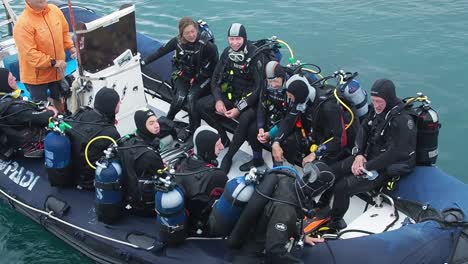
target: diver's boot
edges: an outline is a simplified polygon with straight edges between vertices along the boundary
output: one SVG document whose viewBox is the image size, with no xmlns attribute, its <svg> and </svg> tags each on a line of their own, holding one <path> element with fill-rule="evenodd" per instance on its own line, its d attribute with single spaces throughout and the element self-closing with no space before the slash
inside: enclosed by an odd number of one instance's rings
<svg viewBox="0 0 468 264">
<path fill-rule="evenodd" d="M 29 146 L 25 148 L 23 148 L 23 153 L 24 157 L 29 158 L 43 158 L 44 156 L 44 146 L 42 142 L 38 142 L 40 143 L 33 143 Z"/>
<path fill-rule="evenodd" d="M 265 163 L 263 159 L 264 158 L 259 159 L 255 159 L 255 158 L 243 164 L 239 167 L 240 172 L 241 171 L 248 171 L 253 167 L 260 167 L 264 165 Z"/>
</svg>

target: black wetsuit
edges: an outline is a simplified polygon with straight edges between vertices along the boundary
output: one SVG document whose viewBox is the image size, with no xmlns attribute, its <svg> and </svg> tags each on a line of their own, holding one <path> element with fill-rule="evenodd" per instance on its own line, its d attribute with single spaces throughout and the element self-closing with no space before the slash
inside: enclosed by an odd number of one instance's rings
<svg viewBox="0 0 468 264">
<path fill-rule="evenodd" d="M 47 125 L 50 117 L 54 116 L 54 112 L 49 110 L 45 111 L 36 104 L 7 96 L 0 100 L 0 148 L 18 148 L 25 144 L 39 141 L 41 136 L 40 134 L 44 135 L 43 130 Z"/>
<path fill-rule="evenodd" d="M 96 109 L 86 107 L 80 109 L 66 121 L 70 123 L 73 129 L 66 131 L 69 137 L 72 145 L 71 153 L 72 155 L 72 172 L 75 174 L 74 177 L 83 188 L 87 189 L 94 190 L 94 183 L 95 173 L 94 169 L 90 168 L 85 159 L 85 148 L 89 141 L 98 136 L 108 136 L 116 140 L 121 137 L 114 124 L 114 117 L 109 117 L 102 113 Z M 90 145 L 88 152 L 89 161 L 93 164 L 104 155 L 103 151 L 107 149 L 111 143 L 108 139 L 97 140 Z"/>
<path fill-rule="evenodd" d="M 330 91 L 325 92 L 316 88 L 317 94 L 313 104 L 308 100 L 304 113 L 298 110 L 295 104 L 293 104 L 290 111 L 280 124 L 276 138 L 273 140 L 282 143 L 285 157 L 291 162 L 301 162 L 302 158 L 310 153 L 310 147 L 312 144 L 323 145 L 324 149 L 317 154 L 325 162 L 330 165 L 344 158 L 349 155 L 360 123 L 356 119 L 349 129 L 345 131 L 345 125 L 350 122 L 350 114 L 339 105 L 337 100 Z M 332 140 L 324 144 L 325 141 L 333 137 Z"/>
<path fill-rule="evenodd" d="M 288 202 L 290 204 L 274 201 L 269 201 L 263 209 L 259 219 L 253 224 L 247 238 L 243 244 L 239 253 L 235 258 L 233 263 L 304 263 L 299 259 L 293 253 L 288 251 L 285 247 L 290 238 L 298 238 L 300 230 L 296 224 L 297 221 L 303 217 L 300 207 L 291 205 L 294 204 L 299 205 L 298 197 L 295 191 L 295 179 L 289 176 L 279 175 L 279 179 L 271 196 L 275 199 Z"/>
<path fill-rule="evenodd" d="M 255 159 L 263 161 L 262 154 L 262 144 L 257 139 L 258 130 L 262 128 L 267 132 L 279 123 L 286 115 L 288 111 L 287 106 L 287 99 L 286 90 L 283 89 L 279 90 L 268 89 L 266 85 L 262 89 L 258 89 L 253 96 L 259 100 L 256 108 L 248 108 L 239 119 L 239 124 L 234 134 L 233 139 L 228 151 L 224 157 L 221 168 L 227 171 L 231 166 L 233 156 L 235 155 L 246 139 L 248 141 L 252 149 L 254 156 L 254 163 Z"/>
<path fill-rule="evenodd" d="M 200 97 L 208 94 L 213 71 L 218 61 L 218 53 L 216 45 L 210 41 L 200 39 L 200 33 L 197 39 L 194 43 L 182 43 L 176 36 L 155 52 L 144 59 L 144 63 L 148 64 L 162 57 L 170 52 L 175 51 L 174 60 L 173 86 L 175 90 L 172 103 L 167 116 L 170 119 L 174 119 L 175 115 L 181 110 L 186 99 L 188 103 L 188 111 L 190 124 L 192 132 L 199 126 L 201 118 L 195 108 L 196 102 Z"/>
<path fill-rule="evenodd" d="M 159 152 L 159 140 L 156 138 L 147 138 L 140 135 L 134 135 L 129 138 L 124 140 L 119 146 L 120 157 L 123 164 L 124 170 L 123 187 L 124 185 L 126 203 L 131 206 L 130 212 L 134 214 L 145 216 L 150 216 L 155 214 L 154 210 L 155 206 L 154 196 L 155 192 L 154 185 L 154 177 L 159 169 L 163 169 L 164 165 Z"/>
<path fill-rule="evenodd" d="M 416 133 L 417 131 L 413 117 L 405 110 L 401 110 L 404 104 L 400 103 L 391 110 L 387 117 L 385 112 L 378 115 L 372 112 L 369 115 L 363 122 L 356 139 L 356 143 L 358 151 L 356 154 L 365 156 L 367 160 L 365 167 L 369 172 L 375 170 L 380 174 L 375 180 L 369 180 L 361 176 L 357 176 L 351 175 L 351 167 L 355 158 L 354 156 L 349 157 L 344 160 L 333 165 L 332 167 L 337 177 L 337 183 L 334 188 L 334 200 L 333 204 L 332 217 L 338 219 L 343 217 L 349 206 L 349 200 L 352 195 L 368 191 L 380 186 L 395 176 L 400 176 L 408 174 L 415 166 Z"/>
<path fill-rule="evenodd" d="M 198 229 L 205 231 L 205 229 L 212 206 L 215 200 L 222 192 L 228 178 L 226 174 L 222 170 L 215 168 L 212 164 L 201 159 L 200 157 L 194 155 L 192 156 L 184 156 L 179 159 L 175 165 L 176 171 L 175 181 L 182 187 L 186 199 L 185 200 L 186 207 L 189 212 L 189 232 L 195 234 Z M 205 235 L 206 231 L 201 234 Z"/>
<path fill-rule="evenodd" d="M 220 100 L 223 101 L 227 110 L 237 107 L 242 98 L 245 102 L 245 106 L 241 112 L 240 120 L 248 108 L 254 107 L 258 101 L 258 97 L 255 92 L 260 86 L 262 80 L 263 64 L 260 55 L 252 59 L 252 60 L 247 68 L 247 60 L 256 53 L 257 47 L 248 42 L 246 48 L 248 52 L 244 55 L 244 60 L 240 62 L 234 62 L 229 59 L 229 46 L 224 50 L 215 69 L 211 83 L 211 90 L 212 94 L 200 99 L 197 105 L 197 108 L 206 122 L 217 130 L 221 137 L 223 143 L 226 143 L 228 140 L 226 132 L 221 122 L 227 119 L 224 115 L 216 114 L 215 103 Z M 238 128 L 235 133 L 240 133 L 241 128 Z"/>
</svg>

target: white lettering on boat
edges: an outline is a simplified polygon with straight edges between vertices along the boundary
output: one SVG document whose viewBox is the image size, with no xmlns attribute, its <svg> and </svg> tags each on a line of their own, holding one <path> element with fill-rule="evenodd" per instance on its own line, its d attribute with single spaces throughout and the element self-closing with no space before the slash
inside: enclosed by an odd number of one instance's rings
<svg viewBox="0 0 468 264">
<path fill-rule="evenodd" d="M 32 171 L 27 170 L 23 167 L 17 162 L 8 161 L 0 160 L 0 172 L 1 172 L 16 184 L 22 187 L 27 188 L 31 192 L 40 177 L 39 175 L 35 175 Z"/>
</svg>

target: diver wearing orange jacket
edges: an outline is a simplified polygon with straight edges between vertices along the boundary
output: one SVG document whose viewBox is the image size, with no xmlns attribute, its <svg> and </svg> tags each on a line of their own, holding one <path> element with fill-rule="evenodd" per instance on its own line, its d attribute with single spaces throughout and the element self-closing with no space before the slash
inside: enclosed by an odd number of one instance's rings
<svg viewBox="0 0 468 264">
<path fill-rule="evenodd" d="M 60 81 L 66 66 L 65 57 L 65 50 L 69 50 L 73 58 L 76 56 L 76 51 L 69 32 L 69 26 L 61 10 L 53 4 L 47 4 L 47 0 L 26 0 L 25 7 L 14 28 L 13 35 L 18 49 L 18 53 L 21 81 L 25 83 L 32 96 L 33 101 L 42 101 L 47 100 L 47 90 L 50 89 L 52 99 L 55 99 L 54 103 L 59 109 L 59 111 L 63 110 L 63 106 L 60 101 Z"/>
</svg>

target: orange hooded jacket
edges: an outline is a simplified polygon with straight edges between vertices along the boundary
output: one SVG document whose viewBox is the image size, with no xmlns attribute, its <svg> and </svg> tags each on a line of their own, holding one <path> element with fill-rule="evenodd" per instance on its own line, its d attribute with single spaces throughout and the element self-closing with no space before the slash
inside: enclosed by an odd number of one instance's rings
<svg viewBox="0 0 468 264">
<path fill-rule="evenodd" d="M 54 5 L 49 4 L 43 11 L 35 11 L 26 2 L 24 11 L 18 19 L 13 31 L 13 35 L 18 51 L 19 64 L 21 80 L 23 83 L 36 85 L 43 84 L 59 80 L 62 78 L 57 68 L 51 67 L 51 60 L 65 60 L 65 51 L 73 47 L 74 45 L 69 32 L 69 26 L 61 10 Z"/>
</svg>

